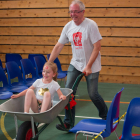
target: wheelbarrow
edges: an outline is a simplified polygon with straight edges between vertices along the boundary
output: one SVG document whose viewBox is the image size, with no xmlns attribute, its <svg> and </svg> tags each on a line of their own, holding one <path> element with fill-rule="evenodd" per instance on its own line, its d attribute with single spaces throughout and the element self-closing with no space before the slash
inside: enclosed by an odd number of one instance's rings
<svg viewBox="0 0 140 140">
<path fill-rule="evenodd" d="M 55 95 L 52 102 L 52 107 L 48 110 L 44 112 L 40 113 L 24 113 L 24 104 L 25 96 L 22 96 L 18 98 L 13 99 L 9 99 L 9 100 L 0 105 L 0 111 L 6 113 L 7 113 L 14 117 L 15 122 L 16 134 L 16 140 L 38 140 L 38 138 L 41 132 L 57 117 L 64 128 L 65 128 L 62 120 L 60 116 L 57 115 L 65 108 L 65 107 L 67 104 L 70 115 L 71 116 L 70 105 L 71 97 L 71 95 L 75 86 L 76 86 L 77 82 L 84 74 L 85 73 L 81 73 L 77 78 L 72 88 L 73 89 L 65 88 L 59 88 L 66 97 L 66 100 L 59 100 L 57 93 Z M 18 120 L 24 121 L 20 126 L 18 129 L 17 119 Z M 40 123 L 44 123 L 44 124 L 40 130 L 38 131 L 37 127 L 38 127 Z M 73 117 L 70 117 L 71 119 L 71 127 L 75 126 L 74 125 L 72 118 Z M 68 132 L 68 130 L 66 129 L 64 130 Z"/>
</svg>

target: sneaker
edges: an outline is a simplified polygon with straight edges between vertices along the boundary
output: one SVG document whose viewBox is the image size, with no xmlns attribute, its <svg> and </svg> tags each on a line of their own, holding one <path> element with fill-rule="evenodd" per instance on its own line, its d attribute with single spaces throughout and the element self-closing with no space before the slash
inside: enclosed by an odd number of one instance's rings
<svg viewBox="0 0 140 140">
<path fill-rule="evenodd" d="M 56 127 L 57 129 L 62 131 L 66 131 L 61 124 L 57 124 Z M 70 129 L 70 124 L 64 123 L 64 125 L 66 129 Z"/>
</svg>

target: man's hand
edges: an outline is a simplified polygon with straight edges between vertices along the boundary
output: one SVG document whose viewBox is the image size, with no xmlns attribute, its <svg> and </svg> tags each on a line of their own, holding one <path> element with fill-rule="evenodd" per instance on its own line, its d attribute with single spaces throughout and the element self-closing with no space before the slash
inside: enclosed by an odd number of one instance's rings
<svg viewBox="0 0 140 140">
<path fill-rule="evenodd" d="M 91 68 L 86 66 L 84 70 L 83 69 L 83 74 L 84 72 L 86 77 L 87 76 L 91 74 L 92 72 Z"/>
</svg>

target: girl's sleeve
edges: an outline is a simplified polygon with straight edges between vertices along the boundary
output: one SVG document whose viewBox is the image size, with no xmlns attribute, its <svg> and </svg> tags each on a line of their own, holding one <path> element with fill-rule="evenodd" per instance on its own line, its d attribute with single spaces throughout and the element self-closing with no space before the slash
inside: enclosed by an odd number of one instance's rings
<svg viewBox="0 0 140 140">
<path fill-rule="evenodd" d="M 38 78 L 32 85 L 33 87 L 37 87 L 39 80 Z"/>
<path fill-rule="evenodd" d="M 60 86 L 57 81 L 55 84 L 55 90 L 57 91 L 60 87 Z"/>
</svg>

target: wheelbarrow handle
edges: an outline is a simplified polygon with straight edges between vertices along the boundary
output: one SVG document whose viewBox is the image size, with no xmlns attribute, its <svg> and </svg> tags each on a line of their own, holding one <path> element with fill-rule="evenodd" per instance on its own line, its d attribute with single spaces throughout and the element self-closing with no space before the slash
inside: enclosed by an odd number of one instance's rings
<svg viewBox="0 0 140 140">
<path fill-rule="evenodd" d="M 70 122 L 71 128 L 74 127 L 74 121 L 72 117 L 70 106 L 70 100 L 69 98 L 69 102 L 67 106 L 69 111 L 70 119 L 70 121 L 71 123 Z M 81 77 L 84 77 L 82 76 L 87 74 L 85 73 L 81 73 L 76 79 L 72 87 L 72 89 L 73 91 L 78 82 Z M 64 131 L 65 129 L 64 124 L 61 122 L 62 127 L 63 125 Z M 66 131 L 67 131 L 67 130 L 66 129 Z"/>
<path fill-rule="evenodd" d="M 76 79 L 72 87 L 72 90 L 74 90 L 75 86 L 76 86 L 78 81 L 79 81 L 79 79 L 85 75 L 86 75 L 85 71 L 84 73 L 81 73 Z"/>
</svg>

